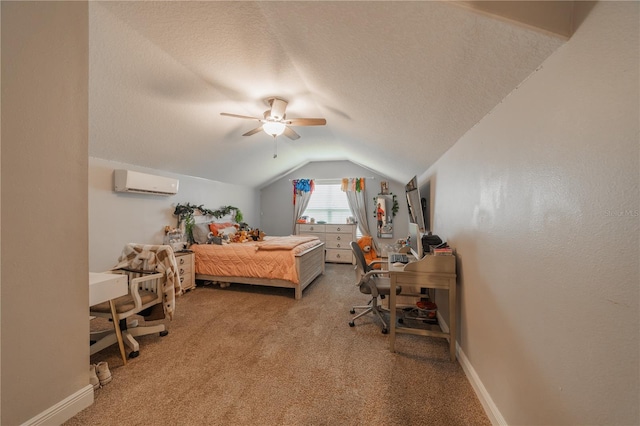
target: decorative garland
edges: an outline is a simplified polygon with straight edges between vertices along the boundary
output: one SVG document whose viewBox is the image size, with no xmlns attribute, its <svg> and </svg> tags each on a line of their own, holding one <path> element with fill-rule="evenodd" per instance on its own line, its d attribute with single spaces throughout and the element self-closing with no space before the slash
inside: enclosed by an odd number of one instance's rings
<svg viewBox="0 0 640 426">
<path fill-rule="evenodd" d="M 194 216 L 195 211 L 197 210 L 204 215 L 210 215 L 219 218 L 229 215 L 233 212 L 236 212 L 233 216 L 236 223 L 241 223 L 243 219 L 243 215 L 239 208 L 231 206 L 224 206 L 218 210 L 211 210 L 206 208 L 202 205 L 193 205 L 188 203 L 186 204 L 177 204 L 173 214 L 178 217 L 178 227 L 180 227 L 180 223 L 184 221 L 186 237 L 189 243 L 193 243 L 193 227 L 195 223 Z"/>
<path fill-rule="evenodd" d="M 302 193 L 307 192 L 312 193 L 315 187 L 314 180 L 312 179 L 297 179 L 292 181 L 293 187 L 293 205 L 297 204 L 296 203 L 296 195 L 302 195 Z"/>
<path fill-rule="evenodd" d="M 232 206 L 224 206 L 217 210 L 211 210 L 206 208 L 202 205 L 193 205 L 188 203 L 186 204 L 177 204 L 173 214 L 178 217 L 179 222 L 185 220 L 187 224 L 193 220 L 193 216 L 196 210 L 200 211 L 204 215 L 210 215 L 219 218 L 229 215 L 234 212 L 233 216 L 236 223 L 241 223 L 243 220 L 243 214 L 239 208 Z"/>
<path fill-rule="evenodd" d="M 314 181 L 311 179 L 298 179 L 293 181 L 294 190 L 300 192 L 313 192 L 314 186 Z"/>
</svg>

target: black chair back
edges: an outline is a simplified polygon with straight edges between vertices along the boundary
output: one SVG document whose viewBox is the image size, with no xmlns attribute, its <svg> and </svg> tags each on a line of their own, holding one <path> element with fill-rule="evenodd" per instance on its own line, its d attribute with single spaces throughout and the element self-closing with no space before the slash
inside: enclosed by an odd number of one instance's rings
<svg viewBox="0 0 640 426">
<path fill-rule="evenodd" d="M 365 259 L 364 254 L 361 249 L 359 245 L 355 241 L 351 241 L 350 246 L 356 259 L 356 267 L 361 270 L 363 276 L 369 269 Z"/>
</svg>

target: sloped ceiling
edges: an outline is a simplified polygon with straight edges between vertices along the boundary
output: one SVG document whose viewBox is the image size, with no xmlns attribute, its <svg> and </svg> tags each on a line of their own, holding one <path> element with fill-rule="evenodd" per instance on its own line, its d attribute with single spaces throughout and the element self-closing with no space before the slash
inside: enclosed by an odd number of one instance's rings
<svg viewBox="0 0 640 426">
<path fill-rule="evenodd" d="M 567 38 L 555 28 L 534 29 L 542 24 L 525 20 L 528 15 L 539 21 L 541 15 L 510 6 L 509 19 L 495 18 L 497 2 L 487 2 L 487 9 L 474 2 L 315 2 L 90 2 L 90 156 L 258 188 L 307 162 L 346 159 L 401 182 L 424 171 L 544 62 Z M 272 95 L 288 100 L 287 117 L 324 117 L 328 125 L 321 127 L 294 127 L 301 136 L 296 142 L 280 136 L 276 140 L 262 132 L 246 138 L 240 135 L 257 126 L 257 122 L 220 116 L 221 112 L 260 117 L 268 107 L 264 100 Z M 569 2 L 541 2 L 562 5 L 562 10 L 544 12 L 570 26 Z M 514 2 L 533 8 L 536 2 Z"/>
</svg>

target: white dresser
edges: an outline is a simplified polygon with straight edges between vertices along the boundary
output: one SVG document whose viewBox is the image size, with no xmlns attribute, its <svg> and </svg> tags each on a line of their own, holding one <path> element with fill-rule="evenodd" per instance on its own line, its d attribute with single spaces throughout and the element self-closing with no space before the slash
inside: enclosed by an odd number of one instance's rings
<svg viewBox="0 0 640 426">
<path fill-rule="evenodd" d="M 326 252 L 325 261 L 336 263 L 354 263 L 354 258 L 349 243 L 356 240 L 356 224 L 296 224 L 296 235 L 313 235 L 319 237 L 325 244 Z"/>
</svg>

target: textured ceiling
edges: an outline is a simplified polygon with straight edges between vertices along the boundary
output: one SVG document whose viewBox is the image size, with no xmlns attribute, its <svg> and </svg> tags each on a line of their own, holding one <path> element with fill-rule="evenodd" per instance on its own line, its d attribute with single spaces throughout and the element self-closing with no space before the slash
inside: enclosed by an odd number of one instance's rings
<svg viewBox="0 0 640 426">
<path fill-rule="evenodd" d="M 258 187 L 310 161 L 346 159 L 401 182 L 423 172 L 535 70 L 566 39 L 543 31 L 450 2 L 90 2 L 90 156 L 220 181 Z M 220 116 L 220 111 L 259 117 L 268 108 L 264 99 L 274 95 L 288 100 L 287 117 L 326 117 L 326 127 L 294 127 L 301 136 L 296 142 L 279 136 L 276 159 L 274 139 L 262 132 L 249 137 L 240 136 L 257 125 L 252 121 Z"/>
</svg>

